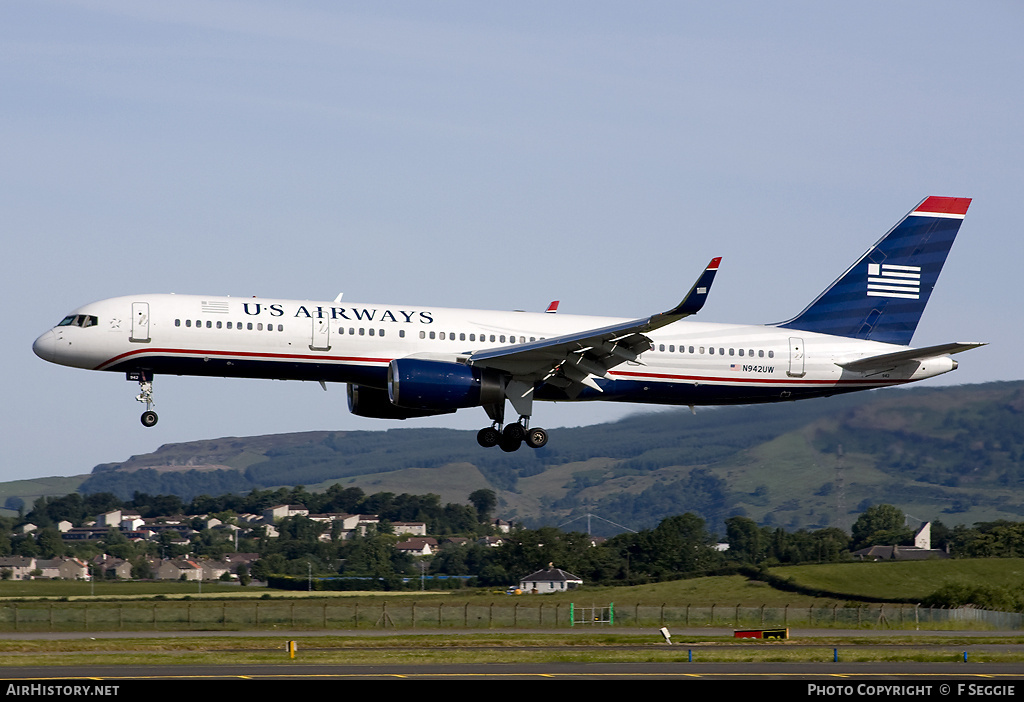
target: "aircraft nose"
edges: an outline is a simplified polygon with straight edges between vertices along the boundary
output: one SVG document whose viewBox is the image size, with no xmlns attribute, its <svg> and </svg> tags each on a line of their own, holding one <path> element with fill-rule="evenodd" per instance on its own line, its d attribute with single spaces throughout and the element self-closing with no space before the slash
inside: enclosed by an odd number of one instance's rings
<svg viewBox="0 0 1024 702">
<path fill-rule="evenodd" d="M 35 354 L 42 359 L 51 362 L 55 362 L 56 358 L 56 336 L 52 330 L 49 330 L 36 339 L 32 347 Z"/>
</svg>

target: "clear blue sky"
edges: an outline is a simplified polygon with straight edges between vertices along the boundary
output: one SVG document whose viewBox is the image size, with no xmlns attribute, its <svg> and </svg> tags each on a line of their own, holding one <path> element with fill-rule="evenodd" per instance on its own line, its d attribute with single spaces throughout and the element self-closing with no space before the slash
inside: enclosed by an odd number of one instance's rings
<svg viewBox="0 0 1024 702">
<path fill-rule="evenodd" d="M 361 420 L 348 415 L 343 386 L 226 379 L 156 378 L 159 425 L 147 431 L 138 421 L 137 387 L 118 376 L 46 365 L 30 351 L 33 339 L 82 303 L 117 295 L 148 292 L 202 293 L 359 301 L 538 310 L 558 298 L 565 312 L 637 317 L 674 305 L 712 255 L 725 258 L 702 320 L 773 323 L 797 312 L 918 201 L 931 194 L 975 198 L 914 343 L 982 340 L 992 345 L 960 356 L 960 369 L 930 384 L 1020 379 L 1023 238 L 1019 232 L 1024 106 L 1024 6 L 1017 2 L 516 2 L 175 2 L 13 0 L 0 4 L 0 280 L 5 308 L 0 429 L 5 463 L 0 480 L 74 474 L 173 442 L 212 437 L 323 429 L 404 427 L 427 424 Z M 543 404 L 534 422 L 549 428 L 602 421 L 640 408 Z M 486 423 L 483 410 L 464 410 L 443 424 L 474 429 Z"/>
</svg>

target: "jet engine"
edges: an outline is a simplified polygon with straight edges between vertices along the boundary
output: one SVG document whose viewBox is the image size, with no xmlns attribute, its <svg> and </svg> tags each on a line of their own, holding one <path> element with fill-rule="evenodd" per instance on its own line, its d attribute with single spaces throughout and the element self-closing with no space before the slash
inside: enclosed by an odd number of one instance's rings
<svg viewBox="0 0 1024 702">
<path fill-rule="evenodd" d="M 347 390 L 349 408 L 352 414 L 363 417 L 382 419 L 406 419 L 454 413 L 456 409 L 442 409 L 438 410 L 424 409 L 411 409 L 399 407 L 390 402 L 387 390 L 349 383 Z"/>
<path fill-rule="evenodd" d="M 484 369 L 453 362 L 407 358 L 391 360 L 388 372 L 388 394 L 392 403 L 398 407 L 423 410 L 453 411 L 457 409 L 503 403 L 505 398 L 505 385 L 503 373 L 492 369 Z"/>
</svg>

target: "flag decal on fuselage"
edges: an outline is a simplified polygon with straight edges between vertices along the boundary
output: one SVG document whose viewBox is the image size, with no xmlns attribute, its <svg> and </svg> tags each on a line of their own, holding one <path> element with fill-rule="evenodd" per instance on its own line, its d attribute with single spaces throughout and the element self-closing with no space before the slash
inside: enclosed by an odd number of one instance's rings
<svg viewBox="0 0 1024 702">
<path fill-rule="evenodd" d="M 920 267 L 889 264 L 868 264 L 867 296 L 919 299 L 920 293 Z"/>
</svg>

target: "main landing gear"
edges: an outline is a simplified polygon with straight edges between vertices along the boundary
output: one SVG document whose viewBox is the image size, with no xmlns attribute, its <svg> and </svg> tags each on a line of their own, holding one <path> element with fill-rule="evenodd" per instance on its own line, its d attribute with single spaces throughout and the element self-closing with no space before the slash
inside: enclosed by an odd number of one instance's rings
<svg viewBox="0 0 1024 702">
<path fill-rule="evenodd" d="M 499 446 L 504 452 L 513 452 L 519 449 L 524 442 L 533 449 L 544 447 L 548 441 L 548 434 L 543 428 L 529 428 L 529 420 L 532 413 L 533 396 L 533 385 L 524 381 L 512 379 L 508 381 L 505 390 L 505 395 L 519 415 L 519 422 L 504 424 L 505 402 L 484 405 L 484 409 L 492 421 L 491 426 L 481 429 L 477 435 L 477 441 L 484 448 Z"/>
<path fill-rule="evenodd" d="M 540 427 L 528 428 L 529 417 L 521 416 L 518 422 L 508 424 L 501 428 L 501 420 L 495 420 L 490 427 L 485 427 L 478 432 L 477 439 L 480 446 L 487 448 L 498 446 L 505 452 L 513 452 L 519 449 L 524 442 L 530 447 L 535 449 L 543 447 L 548 441 L 548 433 Z"/>
<path fill-rule="evenodd" d="M 138 380 L 140 390 L 140 394 L 135 398 L 146 405 L 146 411 L 143 412 L 140 419 L 142 424 L 147 428 L 156 425 L 158 420 L 158 414 L 151 409 L 155 404 L 153 397 L 152 373 L 144 372 L 128 373 L 128 380 Z"/>
<path fill-rule="evenodd" d="M 540 448 L 547 444 L 548 434 L 544 429 L 537 427 L 528 429 L 521 418 L 520 422 L 511 423 L 500 429 L 500 424 L 496 423 L 482 429 L 477 433 L 477 441 L 481 446 L 487 448 L 499 445 L 503 451 L 510 452 L 518 450 L 524 442 L 532 448 Z"/>
</svg>

